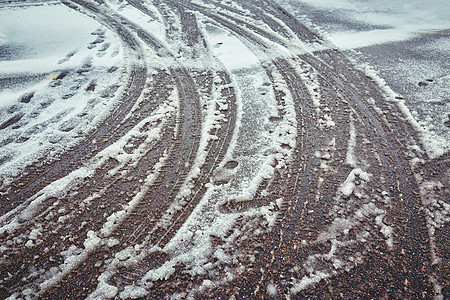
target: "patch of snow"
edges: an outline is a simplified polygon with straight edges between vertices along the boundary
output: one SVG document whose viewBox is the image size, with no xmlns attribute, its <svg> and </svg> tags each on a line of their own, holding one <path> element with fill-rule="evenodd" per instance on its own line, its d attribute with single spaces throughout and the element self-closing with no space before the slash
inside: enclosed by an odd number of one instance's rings
<svg viewBox="0 0 450 300">
<path fill-rule="evenodd" d="M 309 255 L 301 268 L 306 272 L 301 279 L 293 279 L 293 286 L 290 291 L 294 295 L 323 279 L 328 278 L 339 273 L 342 268 L 348 271 L 358 264 L 363 262 L 362 256 L 360 252 L 350 254 L 346 249 L 353 246 L 358 243 L 365 243 L 370 234 L 362 225 L 373 219 L 383 235 L 386 237 L 387 247 L 392 248 L 393 244 L 393 228 L 383 223 L 386 211 L 377 207 L 374 203 L 370 202 L 363 205 L 347 217 L 336 217 L 333 221 L 317 238 L 314 242 L 319 244 L 326 243 L 330 243 L 332 248 L 326 253 L 321 253 Z M 356 239 L 350 238 L 350 230 L 355 230 Z"/>
<path fill-rule="evenodd" d="M 277 286 L 271 283 L 267 285 L 267 292 L 270 296 L 274 297 L 277 296 L 278 292 L 278 290 Z"/>
<path fill-rule="evenodd" d="M 208 36 L 209 43 L 214 46 L 212 50 L 214 55 L 222 62 L 227 69 L 231 71 L 235 70 L 251 68 L 258 64 L 259 60 L 238 38 L 222 29 L 215 27 L 214 30 L 210 30 Z"/>
<path fill-rule="evenodd" d="M 165 39 L 165 29 L 162 18 L 159 13 L 155 7 L 147 3 L 143 4 L 153 13 L 153 17 L 145 14 L 136 8 L 126 2 L 122 1 L 112 0 L 108 0 L 104 2 L 118 13 L 137 25 L 148 33 L 162 41 L 166 40 Z"/>
<path fill-rule="evenodd" d="M 377 44 L 408 39 L 420 33 L 449 28 L 450 24 L 447 12 L 450 10 L 450 3 L 445 0 L 437 0 L 431 5 L 426 0 L 414 0 L 406 2 L 402 1 L 376 1 L 372 0 L 366 1 L 342 0 L 335 1 L 325 0 L 289 0 L 279 2 L 288 4 L 295 8 L 296 4 L 301 3 L 307 5 L 308 7 L 319 11 L 324 15 L 332 11 L 334 18 L 339 21 L 331 22 L 327 20 L 324 22 L 317 22 L 329 33 L 329 37 L 334 44 L 340 47 L 347 48 L 357 48 Z M 337 22 L 349 26 L 345 29 L 336 25 Z M 315 23 L 315 17 L 311 20 Z"/>
<path fill-rule="evenodd" d="M 428 155 L 431 159 L 443 155 L 445 152 L 450 150 L 450 144 L 445 136 L 439 136 L 434 133 L 430 127 L 430 122 L 419 122 L 413 115 L 410 108 L 399 94 L 395 92 L 387 85 L 385 80 L 379 76 L 375 70 L 367 64 L 360 64 L 358 67 L 369 77 L 373 79 L 383 91 L 388 99 L 396 103 L 406 120 L 416 129 L 419 134 L 424 147 Z"/>
<path fill-rule="evenodd" d="M 439 264 L 443 259 L 438 255 L 437 250 L 435 236 L 436 230 L 441 228 L 450 222 L 450 204 L 443 201 L 439 198 L 438 192 L 444 188 L 444 184 L 439 181 L 429 181 L 423 182 L 422 178 L 420 178 L 420 175 L 416 175 L 416 177 L 420 183 L 420 190 L 423 207 L 423 211 L 425 212 L 425 217 L 430 240 L 430 245 L 432 264 Z"/>
<path fill-rule="evenodd" d="M 333 274 L 318 271 L 303 277 L 301 280 L 294 282 L 293 286 L 290 290 L 291 293 L 295 295 L 296 294 L 302 290 L 303 290 L 311 285 L 319 282 L 323 279 L 331 277 Z"/>
<path fill-rule="evenodd" d="M 0 166 L 1 184 L 5 184 L 29 163 L 47 157 L 55 157 L 89 131 L 107 114 L 116 100 L 115 95 L 120 92 L 121 81 L 125 79 L 123 60 L 126 55 L 117 36 L 94 20 L 78 13 L 60 4 L 18 7 L 10 6 L 0 9 L 0 27 L 9 37 L 1 47 L 10 50 L 0 53 L 0 75 L 11 83 L 0 88 L 0 118 L 5 129 L 0 130 L 0 141 L 3 145 L 0 152 L 0 160 L 4 160 Z M 12 124 L 2 122 L 11 120 Z"/>
<path fill-rule="evenodd" d="M 98 284 L 95 291 L 92 293 L 88 295 L 87 299 L 92 300 L 106 299 L 110 299 L 116 296 L 118 292 L 118 288 L 107 283 L 104 277 L 104 274 L 101 274 L 98 279 Z"/>
<path fill-rule="evenodd" d="M 352 166 L 352 167 L 356 167 L 358 162 L 356 156 L 355 157 L 356 137 L 356 131 L 354 123 L 354 117 L 353 112 L 352 112 L 349 117 L 350 122 L 349 123 L 349 138 L 347 151 L 346 156 L 346 163 Z"/>
<path fill-rule="evenodd" d="M 143 297 L 147 295 L 148 293 L 146 289 L 142 287 L 134 285 L 129 285 L 131 286 L 126 286 L 123 291 L 119 294 L 119 297 L 122 299 L 133 299 Z"/>
<path fill-rule="evenodd" d="M 398 1 L 381 1 L 370 0 L 366 1 L 344 0 L 333 1 L 329 0 L 276 0 L 298 19 L 335 45 L 345 49 L 357 49 L 361 54 L 360 62 L 368 62 L 379 71 L 385 80 L 380 86 L 390 85 L 398 94 L 391 98 L 396 101 L 410 123 L 419 131 L 421 140 L 430 158 L 436 158 L 450 150 L 448 123 L 449 102 L 447 98 L 448 84 L 447 74 L 449 57 L 449 45 L 448 30 L 450 26 L 450 19 L 447 15 L 450 8 L 450 2 L 443 0 L 434 1 L 431 6 L 426 0 Z"/>
<path fill-rule="evenodd" d="M 20 51 L 15 52 L 11 57 L 3 57 L 0 63 L 17 60 L 39 58 L 49 56 L 53 56 L 59 59 L 75 49 L 79 49 L 91 42 L 91 38 L 90 34 L 99 26 L 97 22 L 70 9 L 63 5 L 48 5 L 44 6 L 16 7 L 8 7 L 0 9 L 0 26 L 3 36 L 7 36 L 8 45 L 19 47 Z M 1 73 L 6 72 L 1 64 L 0 70 Z"/>
<path fill-rule="evenodd" d="M 362 180 L 363 181 L 368 182 L 370 179 L 371 174 L 368 173 L 363 171 L 359 168 L 356 168 L 351 171 L 344 183 L 340 186 L 339 190 L 343 195 L 347 197 L 351 195 L 355 190 L 356 186 L 362 183 L 355 183 L 355 182 L 358 178 Z"/>
</svg>

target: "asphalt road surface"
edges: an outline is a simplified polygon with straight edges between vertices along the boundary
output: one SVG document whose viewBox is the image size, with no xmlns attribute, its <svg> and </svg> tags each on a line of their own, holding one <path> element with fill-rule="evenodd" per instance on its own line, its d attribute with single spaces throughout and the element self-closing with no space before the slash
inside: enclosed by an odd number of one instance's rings
<svg viewBox="0 0 450 300">
<path fill-rule="evenodd" d="M 0 212 L 0 298 L 82 299 L 86 298 L 211 299 L 335 299 L 428 299 L 449 297 L 448 222 L 437 222 L 436 215 L 448 218 L 448 154 L 432 161 L 427 158 L 414 129 L 407 120 L 394 95 L 369 72 L 361 67 L 275 3 L 269 0 L 215 1 L 127 0 L 122 7 L 153 18 L 158 11 L 165 29 L 164 41 L 108 3 L 85 0 L 62 0 L 62 4 L 95 20 L 117 34 L 133 56 L 121 98 L 112 113 L 77 145 L 56 157 L 30 165 L 7 186 L 2 186 Z M 257 58 L 257 68 L 265 79 L 261 90 L 246 90 L 248 69 L 223 68 L 210 36 L 220 31 L 239 39 Z M 276 111 L 273 115 L 259 115 L 265 108 L 256 104 L 258 98 L 271 97 Z M 270 149 L 261 154 L 256 145 L 261 136 L 272 142 Z M 116 143 L 121 150 L 121 157 L 100 155 Z M 226 192 L 243 186 L 250 190 L 250 196 L 240 197 Z M 167 67 L 156 68 L 148 56 L 148 50 Z M 76 175 L 74 171 L 85 168 L 88 163 L 92 166 L 86 176 Z"/>
</svg>

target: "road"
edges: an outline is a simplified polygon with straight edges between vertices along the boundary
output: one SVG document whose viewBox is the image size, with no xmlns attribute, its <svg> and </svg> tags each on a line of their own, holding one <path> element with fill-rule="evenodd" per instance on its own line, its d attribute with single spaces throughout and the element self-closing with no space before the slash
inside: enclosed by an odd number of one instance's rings
<svg viewBox="0 0 450 300">
<path fill-rule="evenodd" d="M 432 197 L 437 210 L 446 217 L 445 186 L 426 194 L 425 183 L 440 181 L 445 184 L 450 162 L 446 156 L 432 161 L 427 159 L 414 128 L 410 125 L 395 98 L 376 76 L 354 63 L 348 55 L 336 49 L 274 2 L 269 0 L 217 1 L 128 0 L 117 6 L 108 1 L 64 0 L 62 4 L 91 17 L 117 34 L 134 56 L 121 100 L 110 116 L 80 143 L 55 159 L 29 166 L 2 194 L 0 225 L 1 262 L 0 271 L 0 298 L 25 296 L 46 299 L 123 298 L 260 298 L 436 298 L 448 296 L 448 266 L 445 259 L 447 226 L 429 228 L 433 220 L 425 197 Z M 211 42 L 218 31 L 238 39 L 259 62 L 248 69 L 230 68 Z M 125 9 L 160 21 L 166 34 L 162 38 L 128 16 Z M 257 91 L 251 88 L 256 80 L 248 74 L 255 72 L 264 82 Z M 268 106 L 274 107 L 270 116 L 260 114 L 269 111 Z"/>
</svg>

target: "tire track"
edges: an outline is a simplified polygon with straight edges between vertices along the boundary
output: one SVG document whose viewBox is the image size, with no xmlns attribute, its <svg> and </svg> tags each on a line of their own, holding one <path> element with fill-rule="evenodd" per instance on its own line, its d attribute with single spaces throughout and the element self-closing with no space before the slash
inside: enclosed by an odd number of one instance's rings
<svg viewBox="0 0 450 300">
<path fill-rule="evenodd" d="M 204 184 L 208 179 L 214 169 L 223 158 L 228 143 L 231 138 L 230 132 L 233 130 L 234 106 L 233 94 L 226 98 L 227 104 L 230 108 L 229 120 L 219 129 L 214 132 L 218 138 L 209 143 L 208 148 L 207 164 L 200 167 L 200 175 L 194 180 L 193 196 L 189 199 L 183 199 L 183 211 L 177 210 L 173 217 L 176 221 L 167 229 L 163 227 L 151 230 L 154 224 L 167 209 L 173 200 L 177 197 L 197 154 L 198 142 L 201 121 L 197 102 L 198 96 L 193 88 L 195 84 L 187 70 L 181 68 L 170 70 L 174 75 L 180 99 L 180 114 L 179 131 L 174 139 L 176 140 L 170 150 L 168 161 L 173 161 L 173 165 L 166 165 L 164 171 L 157 180 L 154 187 L 149 190 L 144 198 L 149 199 L 138 204 L 131 215 L 116 229 L 112 236 L 120 241 L 121 248 L 125 248 L 128 243 L 137 244 L 144 242 L 150 231 L 153 243 L 157 244 L 161 243 L 161 239 L 165 239 L 165 244 L 176 231 L 175 229 L 182 225 L 184 221 L 201 197 L 205 191 Z M 77 297 L 85 295 L 87 289 L 95 288 L 97 268 L 92 268 L 96 261 L 105 259 L 108 255 L 108 249 L 99 249 L 89 257 L 75 270 L 65 278 L 59 288 L 46 292 L 45 297 L 54 297 L 63 291 Z M 138 35 L 146 41 L 156 41 L 141 30 Z M 229 84 L 229 78 L 222 72 L 222 84 Z M 74 287 L 73 281 L 80 283 L 78 288 Z M 80 278 L 78 274 L 90 274 Z M 119 253 L 119 249 L 114 249 L 115 253 Z M 179 161 L 180 158 L 186 158 L 186 160 Z"/>
<path fill-rule="evenodd" d="M 99 228 L 106 221 L 106 217 L 116 210 L 118 204 L 125 203 L 130 196 L 129 192 L 123 194 L 122 191 L 134 191 L 130 184 L 130 178 L 137 180 L 146 174 L 146 171 L 152 168 L 164 151 L 164 145 L 169 145 L 173 138 L 173 129 L 167 125 L 159 146 L 157 145 L 147 154 L 148 159 L 141 159 L 139 167 L 128 171 L 128 177 L 118 176 L 109 176 L 108 172 L 117 167 L 118 163 L 116 159 L 110 159 L 87 180 L 76 185 L 68 195 L 66 199 L 49 198 L 44 201 L 43 213 L 36 217 L 35 221 L 47 221 L 40 234 L 46 234 L 46 240 L 37 247 L 30 249 L 25 247 L 20 251 L 13 250 L 9 255 L 4 251 L 3 256 L 4 262 L 1 269 L 2 278 L 7 278 L 2 285 L 9 290 L 15 290 L 19 287 L 24 289 L 21 279 L 26 277 L 31 262 L 36 269 L 41 267 L 49 269 L 62 263 L 58 258 L 58 254 L 67 247 L 67 241 L 58 237 L 65 231 L 70 230 L 72 234 L 70 238 L 74 245 L 81 246 L 88 230 Z M 153 97 L 144 102 L 135 109 L 133 113 L 141 115 L 137 118 L 133 118 L 124 124 L 121 119 L 115 117 L 124 106 L 119 106 L 112 115 L 112 119 L 108 120 L 109 124 L 121 123 L 122 127 L 117 126 L 111 130 L 116 137 L 121 137 L 140 121 L 149 115 L 168 95 L 169 91 L 166 84 L 166 79 L 155 76 L 160 85 L 151 91 L 160 97 Z M 63 226 L 59 225 L 55 216 L 48 208 L 59 207 L 64 211 L 76 209 L 78 218 L 75 218 L 72 211 L 72 219 L 70 223 Z M 2 242 L 9 243 L 14 239 L 20 240 L 22 236 L 31 230 L 26 227 L 12 234 L 3 233 Z M 108 146 L 112 141 L 97 140 L 96 147 L 100 148 L 82 159 L 87 159 Z M 82 204 L 83 200 L 97 194 L 90 202 L 93 211 L 83 205 L 80 209 L 76 204 Z M 103 203 L 102 194 L 113 192 L 117 197 L 108 197 L 110 201 L 106 207 Z M 127 109 L 119 113 L 123 118 L 135 103 L 129 101 Z M 144 84 L 130 93 L 137 96 L 143 91 Z M 94 139 L 103 134 L 101 129 L 91 134 L 90 138 Z M 91 148 L 81 149 L 74 157 L 77 158 L 84 154 L 83 150 Z M 141 144 L 145 141 L 134 140 L 134 144 Z M 92 222 L 89 228 L 85 226 L 87 221 Z M 72 167 L 76 168 L 72 160 L 70 162 Z M 35 257 L 40 251 L 42 256 Z M 146 72 L 142 72 L 142 76 L 146 76 Z M 21 260 L 22 264 L 14 263 Z M 58 173 L 59 177 L 65 173 Z M 66 172 L 74 169 L 65 169 Z M 145 127 L 140 129 L 145 131 Z"/>
<path fill-rule="evenodd" d="M 381 264 L 384 268 L 385 276 L 391 276 L 389 283 L 401 289 L 405 295 L 421 296 L 424 291 L 431 293 L 430 285 L 425 274 L 427 266 L 428 252 L 424 246 L 426 242 L 423 217 L 418 210 L 419 197 L 412 192 L 418 190 L 407 159 L 399 156 L 399 152 L 406 153 L 408 149 L 400 147 L 398 143 L 398 137 L 393 137 L 393 130 L 378 120 L 375 112 L 370 110 L 360 99 L 365 99 L 368 95 L 356 91 L 370 91 L 374 99 L 383 99 L 384 95 L 378 92 L 379 88 L 366 78 L 364 74 L 353 75 L 354 67 L 335 50 L 325 54 L 326 58 L 339 58 L 338 62 L 323 64 L 317 65 L 321 60 L 311 56 L 301 57 L 321 72 L 322 82 L 321 87 L 328 86 L 332 95 L 327 100 L 342 99 L 341 94 L 349 98 L 352 111 L 358 111 L 358 131 L 363 130 L 366 136 L 374 145 L 384 171 L 380 171 L 391 181 L 383 184 L 386 188 L 398 186 L 398 190 L 393 192 L 393 199 L 406 199 L 406 214 L 403 206 L 395 209 L 394 218 L 400 217 L 401 223 L 408 219 L 406 226 L 395 221 L 396 229 L 401 233 L 399 239 L 395 242 L 405 246 L 396 249 L 389 266 Z M 298 189 L 298 196 L 297 201 L 288 205 L 290 213 L 284 212 L 284 217 L 277 222 L 282 227 L 293 227 L 287 230 L 276 228 L 275 233 L 271 233 L 269 240 L 274 241 L 266 248 L 277 249 L 278 254 L 272 254 L 271 260 L 276 262 L 278 267 L 273 271 L 274 276 L 284 278 L 279 274 L 286 274 L 291 264 L 287 263 L 299 254 L 294 252 L 286 255 L 296 239 L 300 245 L 300 240 L 291 234 L 298 232 L 297 225 L 302 223 L 298 216 L 305 215 L 306 205 L 310 208 L 319 208 L 319 214 L 314 213 L 314 217 L 302 224 L 317 236 L 323 228 L 317 227 L 318 224 L 330 222 L 324 217 L 331 208 L 333 201 L 331 195 L 336 194 L 338 189 L 337 183 L 345 180 L 344 174 L 350 171 L 349 166 L 344 165 L 340 167 L 339 175 L 327 179 L 328 184 L 321 189 L 328 192 L 321 203 L 312 201 L 304 196 L 315 194 L 310 189 L 311 184 L 309 180 L 312 162 L 309 161 L 302 171 L 303 180 Z M 232 286 L 246 286 L 246 293 L 235 295 L 251 297 L 255 296 L 251 291 L 260 291 L 257 280 L 244 276 L 237 281 L 233 281 Z M 364 272 L 373 272 L 378 275 L 382 274 L 376 261 L 380 254 L 369 254 L 368 259 L 368 268 Z M 229 29 L 250 40 L 249 35 L 235 30 L 224 21 L 202 12 Z M 352 74 L 351 78 L 339 78 L 337 73 L 330 81 L 329 76 L 335 72 L 334 68 L 348 70 L 340 74 Z M 255 204 L 253 203 L 225 208 L 234 211 L 248 209 Z M 345 149 L 343 145 L 347 135 L 338 134 L 338 149 Z M 286 82 L 295 82 L 297 78 L 288 77 L 290 72 L 284 72 Z M 344 81 L 353 83 L 351 90 L 342 86 Z M 348 122 L 345 116 L 341 116 L 340 127 L 344 126 Z M 338 160 L 343 162 L 345 156 L 341 150 Z M 346 110 L 349 114 L 349 108 L 336 106 L 336 110 Z M 313 150 L 318 150 L 317 146 L 304 156 L 312 156 Z M 290 182 L 284 185 L 297 187 L 297 183 Z M 259 262 L 260 267 L 267 269 L 269 265 Z M 400 120 L 393 120 L 393 124 L 405 124 Z M 229 295 L 230 290 L 225 288 L 225 293 L 216 295 Z M 405 283 L 406 278 L 413 280 L 414 284 Z M 297 115 L 304 114 L 303 110 L 297 108 Z M 285 195 L 287 199 L 297 198 L 292 195 Z M 392 165 L 396 166 L 400 170 L 392 171 Z M 384 107 L 385 111 L 391 111 L 392 107 Z M 364 83 L 373 87 L 370 89 L 365 88 Z M 313 135 L 312 139 L 316 140 L 320 135 Z M 340 87 L 339 91 L 333 92 L 333 88 Z M 362 276 L 360 269 L 357 269 L 357 275 Z M 291 92 L 295 92 L 299 88 L 291 88 Z M 328 209 L 323 207 L 322 203 L 328 204 Z M 405 268 L 405 252 L 408 257 Z M 301 102 L 305 98 L 295 97 Z M 297 161 L 292 165 L 303 165 Z M 305 115 L 310 117 L 315 114 L 311 113 Z M 409 127 L 407 132 L 414 132 Z M 398 272 L 401 267 L 404 273 Z M 279 65 L 277 69 L 285 69 Z M 154 289 L 156 293 L 162 289 Z M 420 233 L 417 237 L 413 232 Z M 292 174 L 298 174 L 298 169 Z M 358 149 L 363 153 L 365 149 Z M 393 294 L 392 289 L 387 290 Z M 340 118 L 335 113 L 334 117 Z M 362 288 L 357 293 L 363 292 Z M 371 290 L 374 294 L 378 291 Z M 250 245 L 245 244 L 242 248 Z M 266 257 L 263 261 L 268 262 Z M 287 238 L 282 236 L 288 234 Z"/>
<path fill-rule="evenodd" d="M 133 60 L 137 62 L 130 71 L 129 78 L 124 89 L 122 100 L 109 117 L 84 139 L 81 143 L 69 150 L 58 158 L 60 160 L 46 161 L 36 163 L 26 168 L 23 172 L 24 175 L 18 178 L 11 184 L 8 187 L 2 198 L 2 204 L 0 214 L 5 214 L 25 202 L 33 195 L 50 183 L 65 176 L 75 169 L 81 167 L 83 162 L 87 160 L 112 143 L 117 135 L 117 127 L 121 124 L 122 120 L 132 108 L 135 102 L 140 96 L 145 85 L 147 73 L 147 68 L 144 62 L 142 50 L 140 49 L 136 40 L 132 38 L 129 32 L 120 27 L 118 23 L 111 19 L 104 18 L 103 21 L 106 26 L 117 33 L 124 43 L 132 50 L 130 54 L 134 55 Z M 69 2 L 62 2 L 71 8 L 77 9 Z M 97 141 L 96 146 L 92 145 L 93 140 Z M 94 11 L 98 11 L 97 7 L 93 7 Z M 136 124 L 129 124 L 132 128 Z M 125 129 L 124 126 L 119 131 Z"/>
<path fill-rule="evenodd" d="M 177 116 L 172 112 L 141 127 L 143 133 L 155 128 L 161 128 L 158 139 L 150 140 L 138 135 L 129 139 L 123 151 L 130 154 L 143 150 L 134 162 L 126 165 L 111 157 L 89 177 L 72 187 L 64 199 L 48 198 L 33 228 L 43 225 L 44 242 L 31 249 L 12 248 L 4 255 L 1 267 L 2 285 L 11 294 L 29 287 L 40 292 L 39 297 L 47 299 L 96 297 L 117 298 L 129 287 L 149 299 L 174 296 L 200 298 L 265 298 L 282 296 L 300 298 L 429 298 L 434 293 L 430 281 L 430 244 L 415 171 L 411 166 L 411 158 L 422 158 L 416 132 L 402 117 L 401 111 L 385 94 L 379 85 L 338 50 L 326 48 L 321 38 L 272 1 L 254 0 L 243 3 L 212 1 L 200 4 L 195 1 L 155 1 L 151 3 L 164 14 L 167 40 L 161 41 L 143 28 L 103 5 L 81 0 L 73 0 L 79 5 L 106 23 L 138 51 L 142 41 L 170 66 L 155 73 L 152 92 L 135 108 L 130 118 L 119 110 L 131 111 L 138 100 L 120 104 L 112 115 L 112 128 L 106 123 L 88 137 L 98 139 L 100 148 L 91 153 L 89 141 L 74 151 L 74 158 L 42 169 L 50 183 L 65 175 L 57 168 L 79 168 L 78 160 L 90 159 L 115 141 L 108 141 L 108 134 L 118 140 L 170 99 L 172 93 L 178 93 Z M 288 106 L 292 104 L 296 119 L 295 146 L 281 141 L 278 155 L 289 151 L 288 158 L 277 158 L 272 162 L 273 174 L 262 179 L 254 197 L 243 202 L 231 199 L 218 203 L 211 201 L 217 217 L 229 216 L 235 220 L 226 234 L 209 236 L 210 248 L 200 266 L 204 272 L 194 271 L 187 261 L 177 259 L 177 254 L 166 249 L 197 207 L 211 195 L 206 191 L 229 186 L 240 178 L 220 179 L 215 174 L 238 162 L 226 162 L 237 125 L 239 84 L 233 74 L 207 65 L 217 57 L 195 66 L 188 64 L 213 54 L 198 23 L 215 26 L 242 40 L 256 56 L 270 83 L 278 111 L 278 116 L 268 116 L 268 134 L 278 134 L 273 129 L 289 118 Z M 32 265 L 45 270 L 64 265 L 72 255 L 80 260 L 52 278 L 51 274 L 28 277 L 30 282 L 21 286 L 21 279 L 26 277 Z M 28 198 L 46 185 L 46 181 L 26 175 L 23 195 Z M 298 42 L 312 46 L 319 43 L 323 50 L 278 55 L 281 45 L 288 49 L 300 49 Z M 1 243 L 31 235 L 32 228 L 24 228 L 0 237 Z M 131 0 L 127 4 L 148 16 L 152 14 L 145 1 Z M 52 228 L 63 213 L 51 215 L 57 208 L 70 210 L 72 219 Z M 138 99 L 145 89 L 131 80 L 127 86 L 134 99 Z M 150 280 L 147 272 L 158 270 L 170 265 L 173 270 Z M 214 106 L 215 126 L 208 127 L 208 103 Z M 142 50 L 137 55 L 142 65 L 140 71 L 147 71 Z M 136 78 L 142 86 L 147 75 Z M 198 226 L 198 231 L 207 234 L 211 232 Z M 11 208 L 17 199 L 10 198 Z M 231 151 L 246 151 L 242 147 Z"/>
<path fill-rule="evenodd" d="M 345 290 L 348 297 L 364 297 L 368 295 L 375 297 L 395 296 L 420 298 L 433 293 L 426 272 L 429 265 L 429 253 L 427 249 L 425 223 L 418 205 L 420 201 L 418 195 L 413 193 L 418 189 L 407 161 L 398 153 L 406 153 L 407 149 L 398 144 L 398 138 L 394 135 L 396 130 L 386 128 L 377 118 L 375 113 L 359 99 L 364 99 L 364 91 L 370 91 L 376 99 L 382 99 L 384 95 L 378 94 L 378 88 L 369 80 L 361 81 L 365 74 L 352 74 L 353 78 L 345 80 L 346 84 L 353 81 L 356 85 L 351 91 L 343 87 L 339 74 L 317 61 L 312 56 L 301 57 L 321 72 L 328 82 L 322 82 L 321 87 L 328 85 L 335 88 L 349 103 L 351 108 L 358 111 L 358 131 L 362 131 L 370 143 L 371 150 L 358 149 L 358 153 L 368 158 L 372 151 L 377 152 L 382 169 L 377 171 L 385 176 L 386 182 L 382 183 L 385 189 L 389 190 L 393 199 L 401 200 L 392 209 L 389 214 L 395 225 L 397 234 L 393 251 L 384 247 L 370 246 L 364 264 L 342 274 L 340 272 L 313 288 L 294 292 L 301 298 L 320 295 L 333 298 L 335 290 Z M 320 252 L 325 253 L 332 251 L 329 244 L 319 248 L 301 246 L 303 239 L 313 242 L 332 220 L 326 217 L 335 200 L 329 196 L 338 194 L 338 183 L 345 180 L 344 174 L 349 173 L 349 166 L 341 165 L 337 174 L 326 179 L 328 185 L 324 187 L 320 203 L 313 200 L 314 192 L 311 188 L 317 180 L 317 174 L 311 174 L 313 164 L 310 158 L 302 168 L 298 168 L 304 162 L 294 161 L 289 172 L 294 175 L 301 174 L 302 178 L 300 184 L 278 178 L 282 182 L 274 193 L 286 199 L 293 199 L 286 204 L 287 209 L 282 210 L 282 217 L 277 220 L 278 226 L 266 234 L 267 243 L 263 248 L 272 250 L 270 255 L 261 255 L 249 266 L 249 270 L 221 292 L 214 293 L 215 297 L 227 294 L 233 286 L 245 285 L 246 289 L 235 293 L 235 297 L 255 297 L 266 295 L 267 291 L 264 287 L 271 283 L 276 285 L 280 294 L 289 294 L 292 290 L 292 285 L 282 278 L 297 278 L 299 282 L 303 278 L 292 272 L 296 261 L 300 266 L 310 257 Z M 338 65 L 347 70 L 351 69 L 345 58 L 341 56 Z M 297 141 L 306 157 L 313 156 L 314 148 L 308 151 Z M 251 249 L 255 239 L 238 246 L 245 249 Z M 283 193 L 282 186 L 296 187 L 290 194 Z M 285 75 L 288 82 L 298 82 L 289 71 Z M 373 282 L 365 284 L 363 278 L 373 278 Z M 296 103 L 304 101 L 305 97 L 297 97 Z M 305 114 L 302 109 L 297 108 L 298 115 Z M 342 152 L 338 161 L 346 161 Z M 290 69 L 279 65 L 278 70 Z M 293 87 L 291 91 L 302 90 Z M 393 109 L 385 108 L 384 113 Z M 388 125 L 396 124 L 396 120 Z"/>
</svg>

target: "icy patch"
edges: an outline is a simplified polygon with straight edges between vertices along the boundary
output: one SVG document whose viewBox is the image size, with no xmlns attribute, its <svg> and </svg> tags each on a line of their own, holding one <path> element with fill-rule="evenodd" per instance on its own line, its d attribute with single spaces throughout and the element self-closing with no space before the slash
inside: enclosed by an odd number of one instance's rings
<svg viewBox="0 0 450 300">
<path fill-rule="evenodd" d="M 7 36 L 4 32 L 0 31 L 0 46 L 2 46 L 7 43 Z"/>
</svg>

